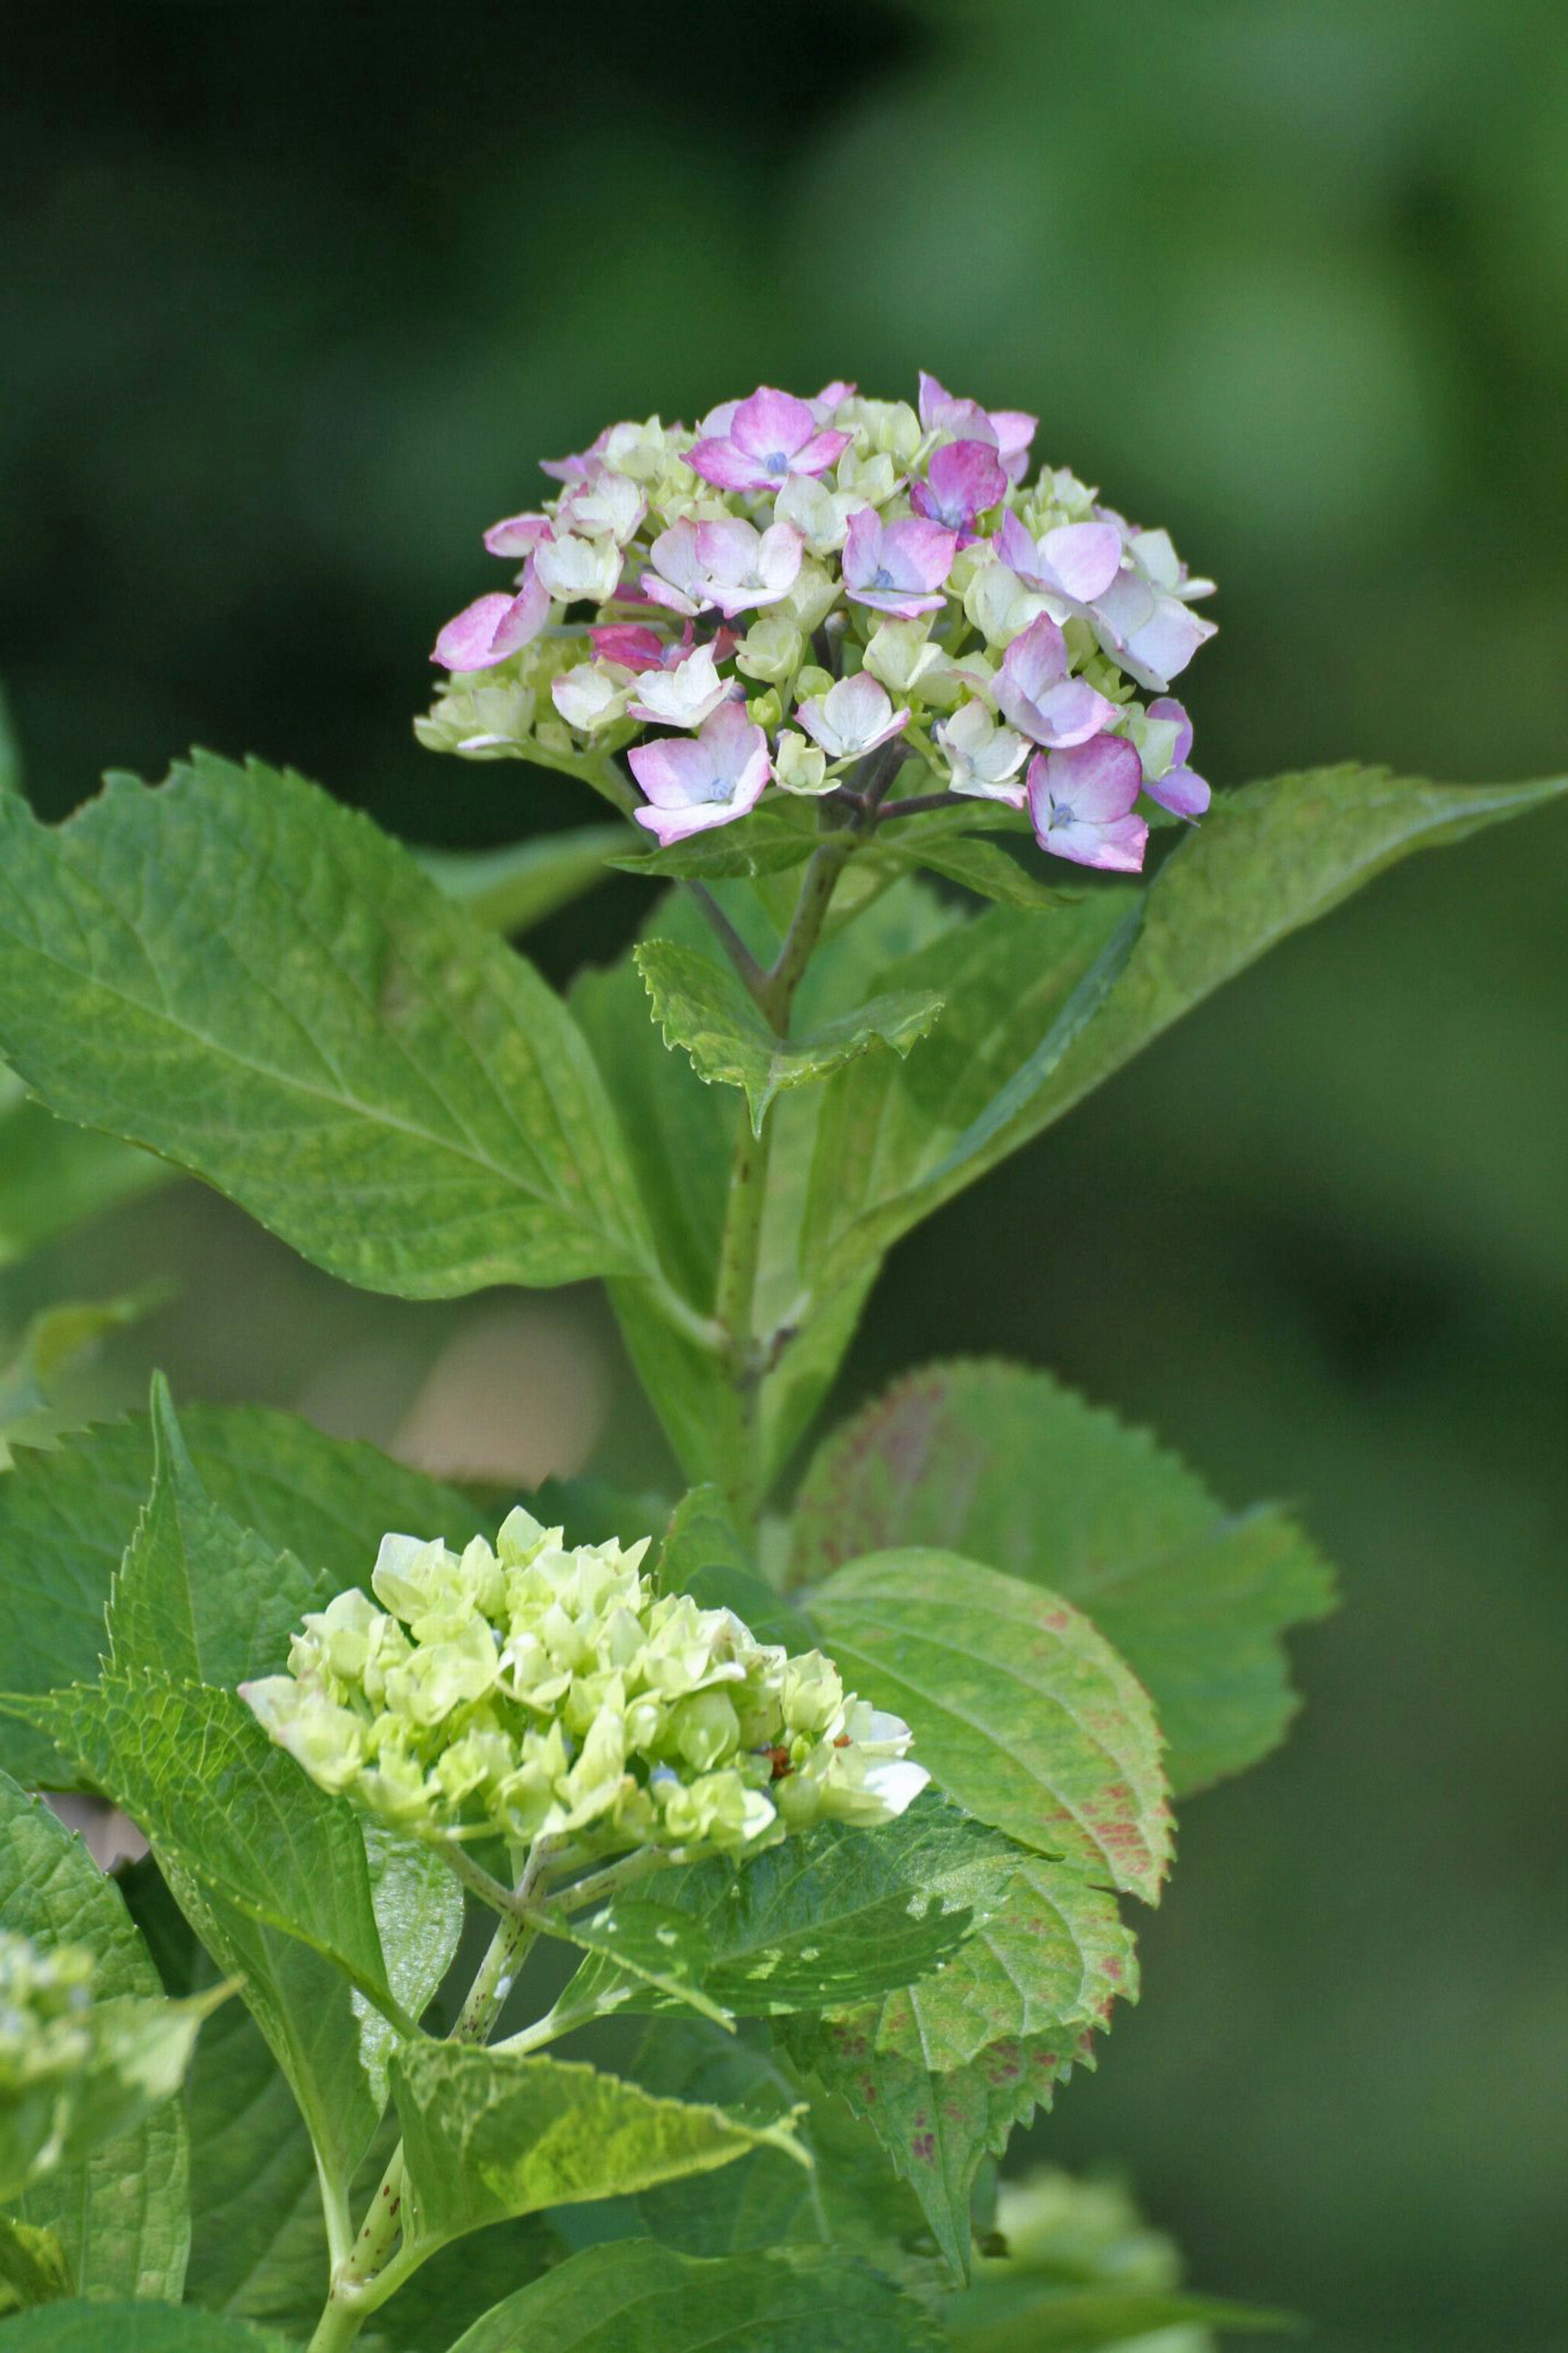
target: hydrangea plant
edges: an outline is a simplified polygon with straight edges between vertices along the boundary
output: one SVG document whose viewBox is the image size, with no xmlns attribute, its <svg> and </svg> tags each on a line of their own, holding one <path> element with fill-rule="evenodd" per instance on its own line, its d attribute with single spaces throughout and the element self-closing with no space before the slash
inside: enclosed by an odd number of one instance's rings
<svg viewBox="0 0 1568 2353">
<path fill-rule="evenodd" d="M 1019 2171 L 1011 2138 L 1079 2073 L 1138 1979 L 1131 1905 L 1158 1901 L 1172 1861 L 1173 1810 L 1270 1750 L 1294 1708 L 1282 1636 L 1329 1606 L 1328 1573 L 1288 1515 L 1228 1510 L 1177 1460 L 1032 1367 L 944 1359 L 816 1430 L 892 1244 L 1037 1135 L 1213 987 L 1400 857 L 1542 803 L 1564 784 L 1443 787 L 1346 764 L 1210 796 L 1173 684 L 1209 634 L 1207 582 L 1036 448 L 1037 420 L 921 381 L 914 402 L 759 388 L 686 427 L 628 421 L 544 470 L 551 489 L 484 535 L 510 575 L 439 630 L 428 746 L 520 763 L 518 841 L 476 857 L 405 849 L 293 773 L 195 754 L 154 791 L 123 776 L 58 829 L 0 787 L 0 1259 L 180 1169 L 215 1185 L 329 1274 L 412 1301 L 601 1278 L 669 1449 L 668 1494 L 570 1482 L 528 1498 L 468 1492 L 258 1407 L 175 1408 L 157 1380 L 146 1419 L 68 1432 L 49 1403 L 50 1348 L 26 1340 L 0 1439 L 0 2344 L 476 2353 L 913 2348 L 1190 2344 L 1268 2317 L 1184 2293 L 1172 2254 L 1117 2194 Z M 612 870 L 643 878 L 647 905 L 626 954 L 556 994 L 514 944 Z M 146 1860 L 108 1880 L 32 1790 L 111 1799 L 145 1835 Z M 526 814 L 569 787 L 610 803 L 602 821 L 527 833 Z M 1070 1213 L 1048 1195 L 1008 1247 L 1071 1246 Z"/>
</svg>

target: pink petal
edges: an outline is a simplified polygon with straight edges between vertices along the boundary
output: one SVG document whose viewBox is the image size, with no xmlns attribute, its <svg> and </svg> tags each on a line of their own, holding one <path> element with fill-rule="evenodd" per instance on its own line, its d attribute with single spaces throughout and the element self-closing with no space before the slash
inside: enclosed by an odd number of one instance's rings
<svg viewBox="0 0 1568 2353">
<path fill-rule="evenodd" d="M 617 624 L 590 628 L 588 634 L 597 655 L 637 671 L 663 666 L 669 645 L 655 629 L 646 624 Z"/>
<path fill-rule="evenodd" d="M 727 439 L 703 439 L 686 453 L 686 461 L 700 477 L 721 490 L 745 491 L 769 487 L 775 478 L 755 459 Z"/>
<path fill-rule="evenodd" d="M 637 783 L 648 799 L 660 807 L 686 807 L 695 797 L 700 799 L 713 770 L 710 756 L 696 739 L 671 736 L 632 747 L 626 757 Z"/>
<path fill-rule="evenodd" d="M 1163 723 L 1174 723 L 1178 730 L 1173 752 L 1173 766 L 1184 765 L 1190 754 L 1194 739 L 1192 723 L 1183 704 L 1175 698 L 1164 697 L 1150 702 L 1147 709 L 1148 719 Z"/>
<path fill-rule="evenodd" d="M 812 438 L 816 423 L 809 404 L 776 389 L 763 385 L 736 407 L 730 436 L 742 450 L 763 463 L 764 470 L 778 475 L 787 470 L 789 459 Z"/>
<path fill-rule="evenodd" d="M 835 465 L 853 438 L 851 435 L 836 429 L 827 429 L 816 433 L 794 455 L 789 471 L 808 476 L 820 476 Z"/>
<path fill-rule="evenodd" d="M 1129 816 L 1142 787 L 1142 767 L 1134 746 L 1124 738 L 1101 733 L 1078 745 L 1048 751 L 1044 761 L 1045 776 L 1053 803 L 1081 823 L 1103 826 Z M 1040 762 L 1031 764 L 1031 781 Z"/>
<path fill-rule="evenodd" d="M 552 537 L 552 525 L 547 514 L 529 512 L 504 519 L 493 525 L 484 533 L 483 543 L 489 552 L 499 556 L 529 554 L 537 544 Z"/>
<path fill-rule="evenodd" d="M 1101 826 L 1081 823 L 1051 826 L 1042 834 L 1037 826 L 1037 838 L 1044 849 L 1089 868 L 1120 872 L 1141 872 L 1148 839 L 1148 827 L 1142 819 L 1130 816 Z"/>
<path fill-rule="evenodd" d="M 491 648 L 495 633 L 504 615 L 510 611 L 513 599 L 505 594 L 495 592 L 481 596 L 443 627 L 436 641 L 430 659 L 451 672 L 466 672 L 487 668 L 499 659 Z"/>
<path fill-rule="evenodd" d="M 1005 651 L 998 690 L 1004 685 L 1013 698 L 1022 695 L 1032 702 L 1065 679 L 1068 659 L 1063 633 L 1048 615 L 1041 615 L 1013 640 Z"/>
<path fill-rule="evenodd" d="M 900 585 L 928 590 L 941 588 L 951 572 L 956 552 L 957 535 L 953 530 L 928 520 L 915 518 L 898 521 L 883 528 L 881 562 L 893 571 Z"/>
<path fill-rule="evenodd" d="M 1150 797 L 1173 813 L 1190 820 L 1205 815 L 1212 798 L 1210 786 L 1190 767 L 1182 765 L 1172 767 L 1157 783 L 1145 782 L 1143 789 Z"/>
<path fill-rule="evenodd" d="M 1089 602 L 1102 595 L 1115 578 L 1121 565 L 1122 547 L 1120 533 L 1110 524 L 1089 522 L 1059 526 L 1045 535 L 1039 550 L 1064 592 L 1078 602 Z"/>
<path fill-rule="evenodd" d="M 1098 693 L 1084 679 L 1071 677 L 1042 693 L 1035 707 L 1038 717 L 1033 732 L 1037 740 L 1049 748 L 1073 747 L 1085 743 L 1110 726 L 1119 715 L 1118 706 Z"/>
</svg>

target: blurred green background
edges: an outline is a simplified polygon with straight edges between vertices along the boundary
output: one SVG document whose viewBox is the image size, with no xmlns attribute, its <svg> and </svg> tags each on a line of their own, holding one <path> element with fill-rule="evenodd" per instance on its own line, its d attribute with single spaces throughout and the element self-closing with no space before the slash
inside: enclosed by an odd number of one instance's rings
<svg viewBox="0 0 1568 2353">
<path fill-rule="evenodd" d="M 1222 784 L 1350 753 L 1458 781 L 1551 772 L 1568 746 L 1568 29 L 1559 0 L 1167 0 L 682 7 L 84 7 L 10 20 L 0 90 L 6 263 L 0 283 L 0 648 L 40 808 L 63 812 L 111 765 L 154 774 L 193 740 L 290 762 L 417 839 L 475 845 L 591 814 L 563 779 L 431 759 L 411 743 L 435 626 L 493 578 L 479 529 L 536 496 L 534 465 L 624 413 L 690 414 L 762 380 L 907 391 L 922 364 L 963 392 L 1041 412 L 1040 454 L 1073 465 L 1220 578 L 1222 635 L 1188 679 L 1203 768 Z M 1124 2166 L 1206 2286 L 1304 2308 L 1332 2353 L 1535 2353 L 1568 2343 L 1553 2207 L 1568 2110 L 1560 1846 L 1568 1466 L 1568 821 L 1558 816 L 1405 868 L 1196 1018 L 1058 1132 L 901 1249 L 845 1378 L 845 1402 L 923 1355 L 999 1349 L 1039 1359 L 1166 1434 L 1232 1498 L 1296 1498 L 1344 1576 L 1344 1611 L 1299 1645 L 1309 1712 L 1279 1759 L 1189 1811 L 1173 1892 L 1146 1934 L 1145 2001 L 1034 2138 L 1037 2154 Z M 184 1187 L 80 1233 L 0 1281 L 0 1332 L 42 1299 L 172 1274 L 181 1297 L 105 1356 L 95 1400 L 130 1399 L 156 1355 L 185 1397 L 267 1397 L 453 1468 L 663 1467 L 599 1309 L 584 1296 L 419 1310 L 355 1297 L 310 1274 L 210 1197 Z M 640 904 L 626 881 L 540 935 L 550 970 L 614 952 Z"/>
</svg>

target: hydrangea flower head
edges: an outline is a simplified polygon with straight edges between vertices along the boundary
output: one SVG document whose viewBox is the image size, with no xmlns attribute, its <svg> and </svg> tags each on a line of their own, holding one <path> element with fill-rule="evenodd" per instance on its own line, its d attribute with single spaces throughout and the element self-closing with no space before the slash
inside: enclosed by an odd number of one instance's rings
<svg viewBox="0 0 1568 2353">
<path fill-rule="evenodd" d="M 740 1852 L 829 1818 L 869 1825 L 902 1813 L 930 1778 L 909 1756 L 909 1726 L 847 1694 L 828 1659 L 759 1642 L 734 1612 L 656 1591 L 640 1568 L 647 1543 L 575 1546 L 519 1508 L 502 1525 L 495 1546 L 478 1537 L 458 1555 L 437 1541 L 392 1535 L 384 1539 L 367 1593 L 353 1588 L 308 1618 L 291 1645 L 288 1672 L 241 1687 L 259 1722 L 318 1783 L 401 1828 L 429 1838 L 500 1835 L 516 1853 L 544 1843 L 574 1862 L 638 1848 Z"/>
<path fill-rule="evenodd" d="M 1148 830 L 1140 796 L 1192 823 L 1208 807 L 1208 787 L 1190 766 L 1191 723 L 1168 690 L 1215 628 L 1194 608 L 1214 584 L 1189 575 L 1165 532 L 1134 526 L 1064 467 L 1030 469 L 1038 420 L 1025 410 L 991 408 L 922 373 L 915 401 L 870 399 L 843 382 L 804 398 L 769 385 L 720 404 L 693 429 L 656 417 L 608 426 L 586 449 L 544 466 L 560 493 L 491 526 L 485 546 L 519 567 L 510 591 L 482 595 L 440 631 L 433 656 L 449 681 L 417 732 L 429 745 L 475 757 L 531 756 L 603 783 L 605 761 L 625 760 L 641 823 L 664 844 L 745 818 L 767 792 L 817 795 L 831 829 L 834 794 L 885 793 L 896 770 L 900 797 L 941 793 L 1029 804 L 1042 847 L 1079 862 L 1139 867 Z M 1134 772 L 1139 783 L 1116 817 L 1089 817 L 1110 778 L 1119 797 Z M 1059 768 L 1058 755 L 1089 747 L 1097 755 Z"/>
</svg>

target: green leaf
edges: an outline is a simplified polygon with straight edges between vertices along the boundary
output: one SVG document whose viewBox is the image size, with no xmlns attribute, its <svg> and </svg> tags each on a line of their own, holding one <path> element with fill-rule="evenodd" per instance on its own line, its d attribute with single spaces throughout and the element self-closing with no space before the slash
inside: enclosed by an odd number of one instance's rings
<svg viewBox="0 0 1568 2353">
<path fill-rule="evenodd" d="M 806 1229 L 814 1282 L 829 1293 L 868 1261 L 874 1267 L 892 1242 L 1015 1147 L 1004 1140 L 1028 1121 L 1079 1035 L 1095 1020 L 1119 980 L 1137 934 L 1143 893 L 1115 885 L 1092 891 L 1046 923 L 998 906 L 880 971 L 874 986 L 901 995 L 940 985 L 948 1010 L 926 1050 L 900 1067 L 884 1058 L 838 1072 L 828 1089 L 813 1171 Z"/>
<path fill-rule="evenodd" d="M 706 2353 L 721 2344 L 730 2353 L 915 2353 L 939 2341 L 921 2307 L 871 2268 L 843 2253 L 794 2248 L 714 2261 L 685 2255 L 649 2241 L 633 2240 L 586 2249 L 489 2314 L 458 2339 L 450 2353 L 528 2353 L 545 2346 L 553 2353 Z"/>
<path fill-rule="evenodd" d="M 26 1098 L 20 1082 L 0 1066 L 0 1271 L 79 1221 L 172 1182 L 178 1173 L 160 1159 L 112 1138 L 61 1121 Z"/>
<path fill-rule="evenodd" d="M 0 796 L 23 797 L 25 793 L 24 772 L 20 743 L 15 727 L 6 693 L 0 688 Z"/>
<path fill-rule="evenodd" d="M 615 2196 L 725 2165 L 758 2147 L 795 2149 L 788 2114 L 749 2115 L 663 2098 L 583 2064 L 467 2045 L 417 2042 L 400 2049 L 392 2062 L 393 2094 L 405 2137 L 405 2243 L 434 2247 L 494 2221 L 579 2200 Z"/>
<path fill-rule="evenodd" d="M 290 2353 L 281 2338 L 188 2306 L 118 2301 L 56 2303 L 6 2323 L 5 2353 L 103 2353 L 110 2346 L 115 2353 Z"/>
<path fill-rule="evenodd" d="M 20 1345 L 9 1363 L 0 1366 L 0 1444 L 17 1442 L 18 1434 L 35 1417 L 45 1415 L 55 1401 L 56 1384 L 95 1354 L 104 1338 L 133 1324 L 169 1297 L 165 1286 L 155 1284 L 107 1299 L 61 1302 L 38 1311 L 28 1322 Z"/>
<path fill-rule="evenodd" d="M 72 2295 L 75 2284 L 63 2246 L 54 2232 L 12 2221 L 0 2213 L 0 2314 L 15 2306 L 23 2308 L 47 2304 Z"/>
<path fill-rule="evenodd" d="M 1159 2337 L 1160 2348 L 1177 2353 L 1171 2331 L 1275 2332 L 1296 2325 L 1279 2313 L 1179 2292 L 1113 2286 L 1089 2286 L 1026 2275 L 980 2282 L 947 2306 L 949 2342 L 954 2353 L 1098 2353 L 1098 2348 L 1131 2348 Z M 1184 2336 L 1182 2342 L 1196 2348 L 1203 2340 Z"/>
<path fill-rule="evenodd" d="M 1041 882 L 1031 871 L 992 842 L 964 834 L 915 835 L 907 839 L 900 834 L 878 836 L 872 857 L 903 870 L 925 869 L 990 901 L 1027 913 L 1047 913 L 1071 903 L 1070 894 Z"/>
<path fill-rule="evenodd" d="M 26 1703 L 30 1712 L 75 1758 L 95 1787 L 124 1807 L 144 1832 L 166 1876 L 188 1875 L 258 1925 L 297 1939 L 332 1963 L 381 2010 L 399 2021 L 400 2008 L 387 1985 L 359 1820 L 345 1801 L 327 1796 L 263 1732 L 237 1694 L 144 1670 L 110 1672 L 96 1686 L 78 1686 Z"/>
<path fill-rule="evenodd" d="M 1029 2119 L 1076 2064 L 1092 2064 L 1092 2032 L 1108 2023 L 1115 1995 L 1135 1998 L 1137 1980 L 1132 1936 L 1119 1918 L 1114 1900 L 1081 1868 L 1014 1851 L 990 1865 L 990 1884 L 975 1886 L 976 1930 L 943 1970 L 883 2000 L 831 2017 L 791 2019 L 779 2031 L 793 2060 L 816 2073 L 877 2136 L 900 2177 L 912 2187 L 948 2263 L 960 2277 L 968 2273 L 973 2184 L 983 2159 L 1003 2154 L 1012 2129 Z"/>
<path fill-rule="evenodd" d="M 324 2189 L 336 2204 L 337 2228 L 347 2232 L 347 2189 L 384 2105 L 388 2042 L 384 2017 L 401 2012 L 385 1976 L 366 1852 L 358 1819 L 347 1805 L 322 1793 L 267 1738 L 237 1695 L 144 1672 L 47 1696 L 30 1705 L 93 1783 L 120 1800 L 143 1831 L 179 1906 L 223 1972 L 240 1980 L 244 1997 L 291 2086 L 320 2154 Z"/>
<path fill-rule="evenodd" d="M 611 857 L 606 862 L 621 871 L 662 879 L 719 880 L 728 878 L 756 878 L 783 872 L 805 861 L 821 839 L 816 811 L 808 805 L 774 797 L 743 819 L 673 844 Z"/>
<path fill-rule="evenodd" d="M 19 1451 L 0 1489 L 0 1683 L 14 1693 L 39 1693 L 94 1679 L 104 1646 L 104 1615 L 110 1589 L 154 1473 L 151 1424 L 139 1419 L 78 1433 L 55 1452 Z M 368 1577 L 382 1535 L 389 1530 L 443 1535 L 459 1548 L 482 1524 L 473 1500 L 390 1461 L 369 1446 L 331 1440 L 292 1417 L 258 1408 L 196 1408 L 181 1418 L 191 1461 L 214 1506 L 316 1571 L 316 1606 Z M 27 1784 L 68 1788 L 79 1777 L 41 1730 L 0 1715 L 0 1765 Z"/>
<path fill-rule="evenodd" d="M 195 1472 L 162 1375 L 153 1384 L 153 1476 L 150 1498 L 110 1589 L 106 1622 L 112 1666 L 123 1673 L 153 1667 L 173 1677 L 226 1688 L 284 1667 L 290 1635 L 321 1599 L 319 1580 L 295 1558 L 237 1524 L 210 1500 Z"/>
<path fill-rule="evenodd" d="M 914 1548 L 875 1554 L 849 1565 L 805 1597 L 805 1607 L 848 1683 L 913 1726 L 916 1755 L 959 1805 L 1028 1846 L 1085 1861 L 1111 1885 L 1155 1902 L 1171 1852 L 1171 1825 L 1160 1758 L 1162 1739 L 1145 1693 L 1092 1623 L 1058 1597 L 949 1552 Z"/>
<path fill-rule="evenodd" d="M 208 1179 L 320 1266 L 363 1287 L 416 1298 L 451 1296 L 500 1282 L 540 1284 L 648 1266 L 648 1247 L 610 1104 L 571 1017 L 534 972 L 455 906 L 373 825 L 290 774 L 234 766 L 200 753 L 156 792 L 121 778 L 62 828 L 43 828 L 18 802 L 0 800 L 0 1045 L 31 1087 L 58 1113 L 146 1145 Z"/>
<path fill-rule="evenodd" d="M 964 1552 L 1058 1593 L 1086 1610 L 1145 1684 L 1169 1746 L 1166 1768 L 1179 1795 L 1250 1765 L 1278 1744 L 1296 1706 L 1281 1636 L 1286 1627 L 1321 1616 L 1331 1605 L 1331 1579 L 1311 1546 L 1289 1518 L 1268 1506 L 1233 1516 L 1175 1457 L 1040 1372 L 999 1362 L 937 1364 L 905 1378 L 831 1436 L 813 1461 L 795 1507 L 793 1576 L 818 1577 L 861 1553 L 890 1546 L 931 1545 Z"/>
<path fill-rule="evenodd" d="M 604 881 L 611 860 L 627 846 L 629 836 L 625 825 L 607 825 L 576 828 L 534 838 L 503 848 L 472 852 L 419 849 L 413 853 L 423 871 L 476 921 L 514 938 Z"/>
<path fill-rule="evenodd" d="M 605 1945 L 622 1955 L 683 1963 L 706 1992 L 743 2016 L 773 2016 L 801 2009 L 822 2010 L 901 1987 L 951 1958 L 975 1926 L 974 1903 L 994 1883 L 997 1860 L 1011 1853 L 1008 1842 L 927 1793 L 900 1818 L 869 1830 L 827 1822 L 736 1863 L 724 1857 L 668 1869 L 615 1896 L 594 1919 Z M 657 2009 L 661 1999 L 611 1961 L 588 1960 L 561 2000 L 573 2014 L 593 2002 Z"/>
<path fill-rule="evenodd" d="M 759 1134 L 768 1109 L 780 1091 L 821 1080 L 877 1045 L 889 1047 L 901 1058 L 928 1032 L 942 1010 L 942 998 L 932 992 L 879 995 L 853 1012 L 803 1036 L 782 1039 L 770 1027 L 735 974 L 707 955 L 668 940 L 654 938 L 634 952 L 668 1046 L 684 1048 L 699 1078 L 744 1089 L 754 1132 Z"/>
<path fill-rule="evenodd" d="M 1500 786 L 1441 786 L 1348 764 L 1285 776 L 1224 797 L 1166 860 L 1147 893 L 1142 931 L 1104 1009 L 1036 1089 L 1006 1105 L 961 1181 L 968 1182 L 1031 1139 L 1187 1010 L 1293 931 L 1322 916 L 1408 853 L 1459 841 L 1478 829 L 1540 807 L 1568 790 L 1568 777 Z"/>
<path fill-rule="evenodd" d="M 187 2093 L 192 2149 L 192 2248 L 186 2294 L 194 2300 L 240 2316 L 307 2334 L 326 2292 L 331 2264 L 310 2137 L 290 2089 L 253 2019 L 237 2003 L 213 2021 L 203 2039 Z M 420 2015 L 447 1972 L 462 1923 L 461 1891 L 439 1858 L 367 1823 L 373 1897 L 393 1989 L 412 2016 Z M 377 2104 L 386 2097 L 384 2025 L 360 2002 L 361 2052 Z M 372 2145 L 355 2189 L 358 2203 L 370 2196 L 392 2147 L 384 2131 Z M 398 2297 L 398 2322 L 407 2317 L 407 2302 Z"/>
<path fill-rule="evenodd" d="M 184 2281 L 189 2239 L 187 2136 L 180 2103 L 168 2101 L 78 2164 L 58 2170 L 33 2187 L 20 2204 L 20 2220 L 58 2236 L 78 2289 L 88 2295 L 178 2298 Z M 46 1945 L 70 1943 L 84 1946 L 95 1955 L 95 1990 L 105 1999 L 160 1999 L 158 1974 L 113 1883 L 100 1873 L 82 1845 L 44 1805 L 0 1774 L 0 1914 L 8 1927 Z"/>
</svg>

